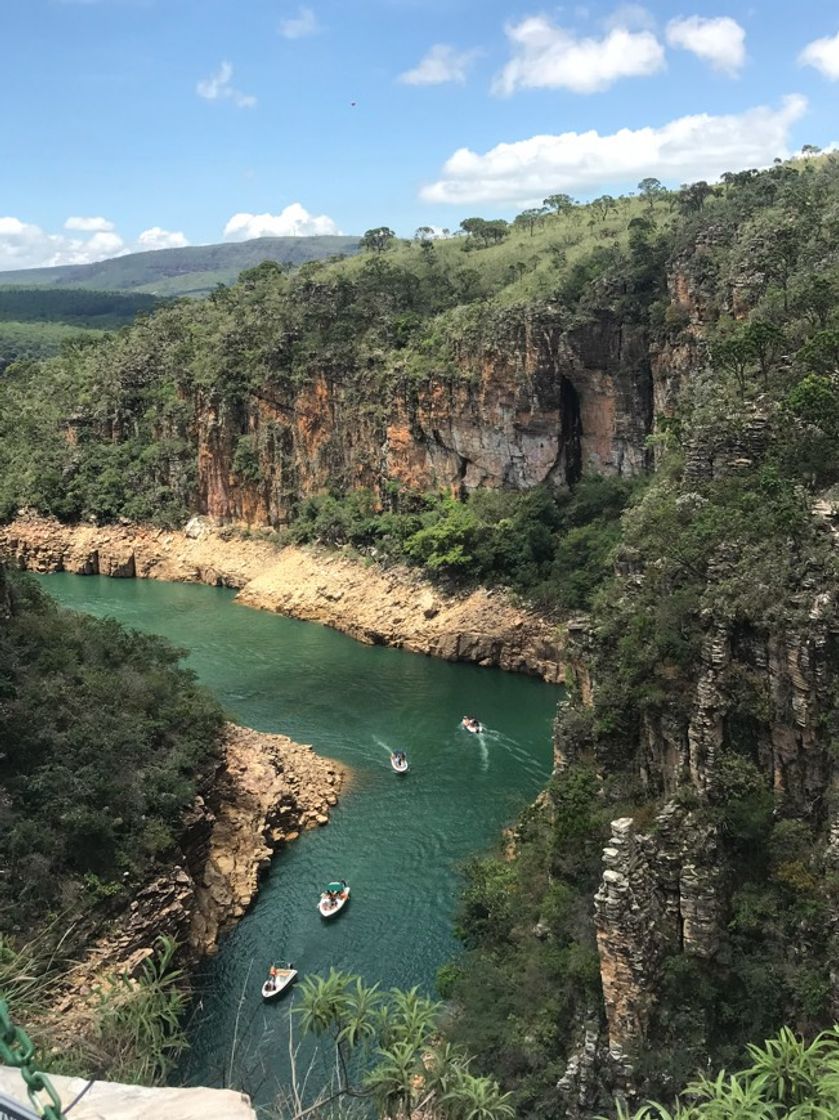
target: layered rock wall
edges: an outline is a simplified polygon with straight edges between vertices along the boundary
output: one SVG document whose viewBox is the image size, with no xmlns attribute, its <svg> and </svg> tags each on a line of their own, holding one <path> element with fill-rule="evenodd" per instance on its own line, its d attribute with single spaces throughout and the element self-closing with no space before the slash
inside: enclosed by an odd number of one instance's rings
<svg viewBox="0 0 839 1120">
<path fill-rule="evenodd" d="M 378 380 L 315 372 L 304 386 L 265 383 L 234 408 L 200 397 L 194 402 L 198 468 L 197 511 L 219 520 L 278 526 L 287 523 L 300 500 L 311 495 L 365 488 L 382 495 L 386 483 L 396 481 L 413 490 L 445 489 L 458 494 L 481 487 L 525 489 L 544 482 L 561 488 L 584 474 L 637 474 L 648 462 L 645 440 L 652 427 L 653 392 L 646 336 L 641 329 L 628 327 L 606 310 L 588 325 L 567 331 L 558 314 L 519 324 L 505 344 L 490 352 L 460 355 L 456 375 L 430 375 L 424 380 L 389 378 L 385 396 Z M 258 479 L 235 469 L 237 447 L 245 437 L 258 465 Z"/>
</svg>

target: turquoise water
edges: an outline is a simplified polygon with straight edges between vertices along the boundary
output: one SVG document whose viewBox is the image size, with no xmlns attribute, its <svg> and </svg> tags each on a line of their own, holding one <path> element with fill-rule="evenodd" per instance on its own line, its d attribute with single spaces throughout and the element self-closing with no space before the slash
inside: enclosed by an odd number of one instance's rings
<svg viewBox="0 0 839 1120">
<path fill-rule="evenodd" d="M 308 832 L 276 857 L 255 904 L 198 974 L 196 1005 L 190 1028 L 192 1049 L 181 1075 L 190 1082 L 214 1085 L 232 1082 L 267 1102 L 287 1073 L 287 999 L 263 1006 L 258 990 L 271 960 L 291 960 L 303 975 L 341 968 L 387 986 L 418 986 L 432 994 L 436 969 L 458 950 L 451 926 L 463 860 L 497 842 L 499 831 L 544 785 L 551 769 L 551 726 L 560 690 L 534 679 L 362 644 L 329 629 L 238 606 L 231 591 L 199 586 L 59 574 L 41 577 L 42 585 L 65 605 L 163 635 L 189 652 L 188 663 L 236 721 L 261 730 L 282 732 L 351 767 L 351 780 L 327 827 Z M 315 910 L 321 886 L 337 876 L 351 883 L 352 900 L 335 920 L 324 923 Z M 390 770 L 389 751 L 405 749 L 412 768 L 404 777 Z M 465 713 L 477 715 L 489 730 L 477 737 L 458 728 Z"/>
</svg>

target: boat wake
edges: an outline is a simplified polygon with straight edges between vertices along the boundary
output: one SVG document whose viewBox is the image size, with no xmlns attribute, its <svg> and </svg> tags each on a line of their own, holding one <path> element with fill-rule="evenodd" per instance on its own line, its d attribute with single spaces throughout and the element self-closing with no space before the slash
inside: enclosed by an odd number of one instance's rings
<svg viewBox="0 0 839 1120">
<path fill-rule="evenodd" d="M 487 742 L 491 743 L 494 749 L 500 749 L 515 758 L 525 771 L 541 776 L 542 770 L 538 763 L 523 747 L 517 740 L 497 730 L 483 726 L 481 732 L 477 737 L 481 742 L 483 751 L 487 751 Z"/>
</svg>

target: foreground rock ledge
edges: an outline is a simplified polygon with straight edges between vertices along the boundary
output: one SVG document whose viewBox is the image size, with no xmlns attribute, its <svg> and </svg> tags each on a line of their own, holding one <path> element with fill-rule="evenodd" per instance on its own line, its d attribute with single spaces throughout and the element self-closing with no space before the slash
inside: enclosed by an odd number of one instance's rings
<svg viewBox="0 0 839 1120">
<path fill-rule="evenodd" d="M 194 518 L 183 532 L 130 525 L 107 526 L 69 525 L 37 516 L 21 516 L 0 530 L 0 558 L 24 569 L 204 583 L 238 589 L 241 603 L 333 627 L 363 642 L 393 646 L 454 661 L 464 661 L 535 675 L 553 683 L 563 680 L 563 642 L 555 627 L 533 611 L 516 606 L 503 592 L 483 589 L 461 594 L 446 593 L 410 569 L 398 565 L 387 569 L 333 552 L 292 547 L 279 549 L 268 542 L 234 536 L 202 518 Z"/>
<path fill-rule="evenodd" d="M 256 1116 L 246 1095 L 230 1090 L 199 1088 L 150 1088 L 133 1085 L 96 1081 L 72 1109 L 73 1120 L 187 1120 L 255 1120 Z M 25 1085 L 18 1071 L 0 1066 L 0 1091 L 23 1103 L 27 1100 Z M 85 1079 L 50 1075 L 65 1108 L 88 1085 Z"/>
</svg>

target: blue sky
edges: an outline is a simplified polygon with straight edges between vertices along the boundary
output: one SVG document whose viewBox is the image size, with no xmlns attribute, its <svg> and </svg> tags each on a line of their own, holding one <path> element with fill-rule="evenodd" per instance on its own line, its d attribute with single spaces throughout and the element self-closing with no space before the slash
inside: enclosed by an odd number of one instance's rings
<svg viewBox="0 0 839 1120">
<path fill-rule="evenodd" d="M 764 163 L 810 142 L 824 147 L 839 138 L 839 7 L 822 2 L 722 3 L 543 5 L 512 0 L 162 0 L 0 0 L 0 41 L 5 45 L 0 124 L 4 154 L 0 193 L 0 268 L 81 261 L 131 250 L 283 232 L 360 231 L 384 223 L 409 236 L 419 224 L 455 228 L 466 215 L 509 216 L 557 189 L 581 198 L 632 188 L 642 175 L 653 174 L 670 184 Z"/>
</svg>

